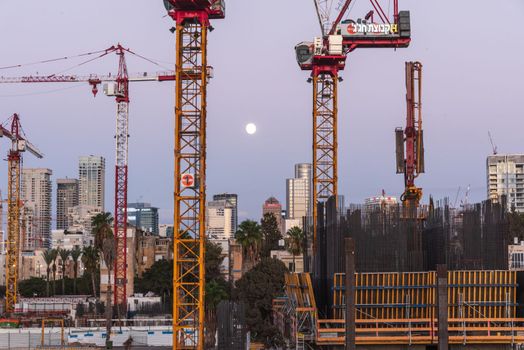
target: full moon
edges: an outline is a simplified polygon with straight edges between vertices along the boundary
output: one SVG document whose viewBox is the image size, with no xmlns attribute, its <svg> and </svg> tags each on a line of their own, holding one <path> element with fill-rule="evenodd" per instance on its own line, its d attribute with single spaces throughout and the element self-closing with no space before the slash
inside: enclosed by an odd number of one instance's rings
<svg viewBox="0 0 524 350">
<path fill-rule="evenodd" d="M 253 123 L 248 123 L 245 128 L 246 132 L 250 135 L 252 135 L 256 133 L 257 129 L 256 125 Z"/>
</svg>

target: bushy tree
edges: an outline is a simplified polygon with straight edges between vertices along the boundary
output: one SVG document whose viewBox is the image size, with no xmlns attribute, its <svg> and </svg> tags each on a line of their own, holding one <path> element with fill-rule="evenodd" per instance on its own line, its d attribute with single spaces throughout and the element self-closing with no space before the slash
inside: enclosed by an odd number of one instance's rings
<svg viewBox="0 0 524 350">
<path fill-rule="evenodd" d="M 236 241 L 242 246 L 243 251 L 243 255 L 249 264 L 244 264 L 250 266 L 255 264 L 258 260 L 261 246 L 262 238 L 261 228 L 259 224 L 255 221 L 249 220 L 245 220 L 240 224 L 235 236 Z"/>
<path fill-rule="evenodd" d="M 276 218 L 273 213 L 266 213 L 261 221 L 261 230 L 263 242 L 261 252 L 261 256 L 266 258 L 270 257 L 271 250 L 277 250 L 279 247 L 279 241 L 282 237 L 278 223 Z"/>
<path fill-rule="evenodd" d="M 282 336 L 277 329 L 272 324 L 272 320 L 271 316 L 273 299 L 284 294 L 285 275 L 288 271 L 284 263 L 276 259 L 270 258 L 264 258 L 252 269 L 243 275 L 241 279 L 236 282 L 236 288 L 234 292 L 234 297 L 246 305 L 246 321 L 249 329 L 255 340 L 263 342 L 268 346 L 281 346 Z"/>
</svg>

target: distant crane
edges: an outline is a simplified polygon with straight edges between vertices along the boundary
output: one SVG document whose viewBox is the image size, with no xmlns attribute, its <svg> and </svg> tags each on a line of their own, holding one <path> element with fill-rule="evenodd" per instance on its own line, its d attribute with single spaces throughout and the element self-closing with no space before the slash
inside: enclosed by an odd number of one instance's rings
<svg viewBox="0 0 524 350">
<path fill-rule="evenodd" d="M 422 189 L 415 185 L 415 180 L 419 175 L 425 171 L 424 166 L 424 151 L 423 140 L 422 117 L 422 64 L 419 62 L 406 62 L 406 102 L 407 108 L 405 129 L 397 128 L 395 131 L 396 138 L 397 174 L 404 174 L 405 189 L 400 198 L 406 207 L 418 207 L 422 195 Z"/>
<path fill-rule="evenodd" d="M 488 131 L 488 134 L 490 142 L 492 147 L 492 151 L 493 155 L 497 155 L 498 151 L 498 149 L 496 145 L 493 140 L 492 135 L 490 131 Z"/>
<path fill-rule="evenodd" d="M 378 0 L 369 0 L 375 10 L 367 13 L 364 18 L 356 20 L 343 20 L 354 0 L 342 0 L 335 9 L 334 0 L 314 0 L 315 6 L 321 30 L 321 37 L 314 38 L 314 42 L 301 42 L 295 48 L 297 61 L 301 69 L 313 72 L 307 82 L 313 82 L 313 246 L 317 243 L 317 222 L 319 214 L 325 218 L 326 212 L 318 213 L 318 204 L 331 198 L 338 199 L 338 93 L 339 71 L 344 70 L 347 54 L 358 48 L 400 48 L 407 47 L 411 41 L 410 18 L 409 11 L 398 11 L 398 0 L 393 0 L 393 19 L 388 18 Z M 376 13 L 381 23 L 374 23 L 374 17 Z"/>
<path fill-rule="evenodd" d="M 129 93 L 129 82 L 164 81 L 175 81 L 175 72 L 163 72 L 154 74 L 146 73 L 130 77 L 128 73 L 125 57 L 126 52 L 134 54 L 133 52 L 119 44 L 102 51 L 101 57 L 113 52 L 119 56 L 119 66 L 117 75 L 102 75 L 92 74 L 87 76 L 67 75 L 34 76 L 14 77 L 0 77 L 0 83 L 60 83 L 87 82 L 92 88 L 92 92 L 95 97 L 98 92 L 98 86 L 103 82 L 107 83 L 104 87 L 104 91 L 107 96 L 115 97 L 117 105 L 116 121 L 115 150 L 116 156 L 115 164 L 114 231 L 116 247 L 116 254 L 114 270 L 114 305 L 118 306 L 120 311 L 126 310 L 127 304 L 127 201 L 128 167 L 129 107 L 130 98 Z"/>
<path fill-rule="evenodd" d="M 2 126 L 0 128 L 2 135 L 8 137 L 12 142 L 8 157 L 8 211 L 6 261 L 6 313 L 12 313 L 17 300 L 18 273 L 19 267 L 18 260 L 20 252 L 20 211 L 21 207 L 20 190 L 21 175 L 22 153 L 28 151 L 38 158 L 43 158 L 43 154 L 27 140 L 22 135 L 22 130 L 18 114 L 14 114 L 11 118 L 11 126 L 10 131 Z"/>
</svg>

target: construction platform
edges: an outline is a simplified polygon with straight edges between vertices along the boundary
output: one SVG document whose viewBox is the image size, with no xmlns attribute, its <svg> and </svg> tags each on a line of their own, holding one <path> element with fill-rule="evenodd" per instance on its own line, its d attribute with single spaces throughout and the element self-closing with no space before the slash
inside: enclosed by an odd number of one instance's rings
<svg viewBox="0 0 524 350">
<path fill-rule="evenodd" d="M 438 344 L 437 272 L 433 271 L 425 272 L 359 273 L 355 274 L 355 321 L 356 343 L 360 348 L 370 348 L 387 345 L 400 347 L 421 345 L 421 349 Z M 524 344 L 524 318 L 517 318 L 517 276 L 515 271 L 477 271 L 447 271 L 447 318 L 448 340 L 450 345 L 469 345 L 473 348 L 505 349 L 509 345 Z M 296 343 L 296 348 L 342 346 L 345 342 L 345 274 L 335 274 L 333 287 L 334 295 L 331 315 L 319 315 L 309 273 L 286 275 L 286 297 L 273 300 L 274 322 L 287 338 Z"/>
</svg>

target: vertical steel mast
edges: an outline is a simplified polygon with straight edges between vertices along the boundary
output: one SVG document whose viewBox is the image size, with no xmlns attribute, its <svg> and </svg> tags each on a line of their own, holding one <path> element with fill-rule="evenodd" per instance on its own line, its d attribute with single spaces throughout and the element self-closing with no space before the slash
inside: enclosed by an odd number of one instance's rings
<svg viewBox="0 0 524 350">
<path fill-rule="evenodd" d="M 116 256 L 114 268 L 114 304 L 122 311 L 127 309 L 127 292 L 126 288 L 127 282 L 127 195 L 128 173 L 128 143 L 129 131 L 128 127 L 129 117 L 129 81 L 123 46 L 117 45 L 116 52 L 119 57 L 119 68 L 116 83 L 116 89 L 115 93 L 117 105 L 116 126 L 116 154 L 115 177 L 115 198 L 114 221 L 114 231 L 116 246 Z"/>
<path fill-rule="evenodd" d="M 20 183 L 21 161 L 21 156 L 18 150 L 18 145 L 17 141 L 13 141 L 12 148 L 9 152 L 8 157 L 8 216 L 7 229 L 8 233 L 7 238 L 6 275 L 6 313 L 13 313 L 14 307 L 17 301 L 17 284 L 19 264 L 20 234 Z M 18 117 L 15 113 L 11 129 L 12 135 L 18 135 L 19 128 Z"/>
<path fill-rule="evenodd" d="M 19 267 L 20 243 L 20 215 L 22 203 L 20 198 L 22 157 L 21 152 L 29 151 L 38 158 L 42 158 L 43 154 L 34 146 L 22 136 L 22 131 L 18 114 L 12 115 L 11 129 L 7 130 L 2 126 L 0 126 L 0 131 L 2 135 L 11 139 L 12 143 L 8 156 L 8 217 L 6 257 L 6 306 L 5 310 L 7 314 L 13 312 L 17 301 L 17 288 Z"/>
<path fill-rule="evenodd" d="M 176 75 L 175 118 L 174 239 L 173 312 L 173 349 L 204 349 L 205 240 L 206 160 L 206 105 L 208 72 L 207 71 L 207 36 L 211 18 L 224 18 L 224 1 L 196 0 L 165 0 L 165 4 L 169 14 L 176 23 Z"/>
</svg>

